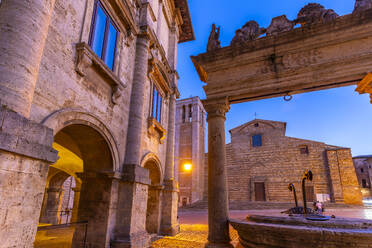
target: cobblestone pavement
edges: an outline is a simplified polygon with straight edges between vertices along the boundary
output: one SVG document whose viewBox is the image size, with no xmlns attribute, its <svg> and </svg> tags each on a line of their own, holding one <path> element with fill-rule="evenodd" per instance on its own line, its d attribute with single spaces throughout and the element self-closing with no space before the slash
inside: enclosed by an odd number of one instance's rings
<svg viewBox="0 0 372 248">
<path fill-rule="evenodd" d="M 167 247 L 172 248 L 203 248 L 207 240 L 208 231 L 207 220 L 207 210 L 180 211 L 179 215 L 181 226 L 181 233 L 173 237 L 165 237 L 153 243 L 152 248 L 163 248 Z M 329 209 L 324 213 L 327 215 L 335 215 L 336 217 L 359 218 L 372 220 L 372 209 L 352 208 L 350 209 Z M 284 216 L 280 213 L 284 209 L 273 209 L 271 210 L 252 210 L 242 211 L 238 210 L 228 212 L 231 219 L 244 219 L 248 215 Z M 230 228 L 230 235 L 232 240 L 232 244 L 236 245 L 238 241 L 238 235 L 234 229 Z"/>
<path fill-rule="evenodd" d="M 152 244 L 152 248 L 203 248 L 207 240 L 208 231 L 207 220 L 208 215 L 206 210 L 189 210 L 187 211 L 179 211 L 179 217 L 181 225 L 181 233 L 173 237 L 165 237 L 156 241 Z M 39 231 L 35 241 L 35 248 L 70 248 L 74 228 L 68 228 L 66 229 L 59 229 L 46 231 Z M 338 217 L 359 218 L 372 220 L 372 208 L 365 209 L 361 208 L 347 208 L 343 209 L 337 208 L 339 209 L 326 209 L 325 215 L 334 215 Z M 250 210 L 242 211 L 238 210 L 229 212 L 230 218 L 235 219 L 243 219 L 248 215 L 257 215 L 280 216 L 283 209 L 272 209 L 268 210 Z M 236 231 L 231 228 L 230 230 L 230 234 L 233 244 L 237 244 L 238 236 Z"/>
<path fill-rule="evenodd" d="M 207 243 L 208 230 L 208 226 L 205 224 L 181 224 L 181 232 L 177 235 L 173 237 L 165 237 L 154 242 L 151 247 L 154 248 L 204 248 L 206 241 Z M 237 232 L 230 228 L 230 236 L 233 244 L 237 244 L 238 238 Z"/>
</svg>

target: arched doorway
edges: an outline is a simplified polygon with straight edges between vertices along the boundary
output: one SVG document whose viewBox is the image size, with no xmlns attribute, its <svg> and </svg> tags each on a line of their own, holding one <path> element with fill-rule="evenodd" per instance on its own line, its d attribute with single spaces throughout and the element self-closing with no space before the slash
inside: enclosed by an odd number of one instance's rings
<svg viewBox="0 0 372 248">
<path fill-rule="evenodd" d="M 55 134 L 54 145 L 55 149 L 59 151 L 59 160 L 52 166 L 49 171 L 45 197 L 40 219 L 41 222 L 47 221 L 51 224 L 60 224 L 69 223 L 68 228 L 73 231 L 71 234 L 66 232 L 61 234 L 67 236 L 61 238 L 61 244 L 53 243 L 51 247 L 56 247 L 56 245 L 63 245 L 63 247 L 109 247 L 108 229 L 110 224 L 111 195 L 112 180 L 109 176 L 113 170 L 113 160 L 111 154 L 111 150 L 105 139 L 95 127 L 81 124 L 72 124 L 63 128 Z M 41 247 L 48 247 L 44 242 Z M 37 243 L 38 239 L 36 237 L 35 248 Z M 45 215 L 48 211 L 50 215 Z M 56 210 L 59 214 L 55 214 Z"/>
<path fill-rule="evenodd" d="M 161 173 L 159 165 L 157 161 L 151 159 L 144 164 L 144 168 L 149 169 L 149 175 L 151 183 L 148 190 L 147 212 L 146 215 L 146 229 L 149 234 L 156 234 L 159 232 L 160 224 L 160 218 L 161 214 L 160 203 L 162 187 L 161 182 Z"/>
<path fill-rule="evenodd" d="M 73 191 L 76 187 L 76 181 L 73 176 L 65 172 L 54 167 L 51 167 L 49 170 L 47 184 L 45 190 L 41 213 L 39 222 L 43 225 L 51 225 L 71 223 L 72 211 L 73 211 L 74 203 L 75 192 Z M 77 208 L 77 204 L 75 207 Z"/>
</svg>

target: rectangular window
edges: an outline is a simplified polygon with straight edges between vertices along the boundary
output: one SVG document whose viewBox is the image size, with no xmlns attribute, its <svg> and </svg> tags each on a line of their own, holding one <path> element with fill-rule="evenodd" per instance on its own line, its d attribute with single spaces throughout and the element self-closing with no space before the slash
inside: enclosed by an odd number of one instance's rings
<svg viewBox="0 0 372 248">
<path fill-rule="evenodd" d="M 308 146 L 304 145 L 305 146 L 300 147 L 300 154 L 309 154 L 309 151 Z"/>
<path fill-rule="evenodd" d="M 118 30 L 114 23 L 106 11 L 103 7 L 99 0 L 96 0 L 95 4 L 92 24 L 90 37 L 89 44 L 94 52 L 99 56 L 112 71 L 115 63 L 116 45 L 117 41 Z"/>
<path fill-rule="evenodd" d="M 258 147 L 262 146 L 262 135 L 253 135 L 252 138 L 252 146 L 254 147 Z"/>
<path fill-rule="evenodd" d="M 151 110 L 152 116 L 152 117 L 156 119 L 159 123 L 161 123 L 162 109 L 162 97 L 155 85 L 153 87 L 152 93 L 153 91 L 152 108 L 152 112 Z"/>
</svg>

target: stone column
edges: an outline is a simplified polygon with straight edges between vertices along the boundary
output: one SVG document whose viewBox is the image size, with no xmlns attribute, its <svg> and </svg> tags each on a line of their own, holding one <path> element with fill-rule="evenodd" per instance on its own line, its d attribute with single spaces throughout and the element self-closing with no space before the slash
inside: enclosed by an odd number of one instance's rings
<svg viewBox="0 0 372 248">
<path fill-rule="evenodd" d="M 72 189 L 74 192 L 73 208 L 72 210 L 71 221 L 72 223 L 77 222 L 78 216 L 79 200 L 80 200 L 81 184 L 77 182 L 76 181 L 76 186 Z"/>
<path fill-rule="evenodd" d="M 40 221 L 42 223 L 54 224 L 58 224 L 59 216 L 59 211 L 58 213 L 61 203 L 61 198 L 62 188 L 48 188 L 46 191 L 46 196 L 45 203 L 46 205 L 42 214 Z"/>
<path fill-rule="evenodd" d="M 116 224 L 114 230 L 114 238 L 111 242 L 111 248 L 143 247 L 150 247 L 150 237 L 146 230 L 146 216 L 147 208 L 148 190 L 150 182 L 149 175 L 149 170 L 139 166 L 131 165 L 127 165 L 123 168 L 123 172 L 118 183 L 118 187 L 119 195 L 117 201 Z"/>
<path fill-rule="evenodd" d="M 50 22 L 54 4 L 54 0 L 31 0 L 27 1 L 21 0 L 3 0 L 0 9 L 0 104 L 26 117 L 29 117 L 32 100 L 37 79 L 41 60 Z"/>
<path fill-rule="evenodd" d="M 137 36 L 136 49 L 136 54 L 134 70 L 133 83 L 132 87 L 129 118 L 127 134 L 127 141 L 125 159 L 125 164 L 140 165 L 141 152 L 142 130 L 144 114 L 144 106 L 145 96 L 146 82 L 148 67 L 148 59 L 149 37 L 144 34 Z"/>
<path fill-rule="evenodd" d="M 175 116 L 176 98 L 176 94 L 174 93 L 170 95 L 169 103 L 168 124 L 167 134 L 168 132 L 167 138 L 166 161 L 165 166 L 164 179 L 167 180 L 174 180 L 174 156 L 175 134 Z"/>
<path fill-rule="evenodd" d="M 226 162 L 225 139 L 225 114 L 229 109 L 229 104 L 227 99 L 214 99 L 212 100 L 206 100 L 203 102 L 205 109 L 208 114 L 207 118 L 208 124 L 208 204 L 208 222 L 209 230 L 207 247 L 231 247 L 229 234 L 228 211 L 228 205 L 227 184 L 225 166 Z"/>
<path fill-rule="evenodd" d="M 170 97 L 169 104 L 169 119 L 168 126 L 167 147 L 167 151 L 165 168 L 164 185 L 162 205 L 162 211 L 161 226 L 160 231 L 162 235 L 176 235 L 179 231 L 179 222 L 177 217 L 178 213 L 178 182 L 174 178 L 174 154 L 175 132 L 175 124 L 176 92 L 176 88 L 173 93 Z"/>
<path fill-rule="evenodd" d="M 84 241 L 87 247 L 98 248 L 106 248 L 111 247 L 110 245 L 111 231 L 115 222 L 113 212 L 116 207 L 117 199 L 117 191 L 118 185 L 115 173 L 89 171 L 87 170 L 82 173 L 76 173 L 81 180 L 81 191 L 79 199 L 77 221 L 80 224 L 76 225 L 72 241 L 71 248 L 79 248 L 83 247 Z"/>
<path fill-rule="evenodd" d="M 37 123 L 28 120 L 35 86 L 54 4 L 54 0 L 2 0 L 0 7 L 0 183 L 0 233 L 1 247 L 32 247 L 38 224 L 48 170 L 48 165 L 54 163 L 57 159 L 57 152 L 52 148 L 53 138 L 53 131 Z"/>
</svg>

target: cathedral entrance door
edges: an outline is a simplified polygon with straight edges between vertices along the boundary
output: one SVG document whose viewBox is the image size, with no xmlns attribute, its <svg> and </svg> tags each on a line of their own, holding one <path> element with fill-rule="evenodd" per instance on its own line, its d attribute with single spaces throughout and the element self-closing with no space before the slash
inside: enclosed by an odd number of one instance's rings
<svg viewBox="0 0 372 248">
<path fill-rule="evenodd" d="M 265 184 L 262 182 L 256 182 L 254 183 L 255 191 L 255 201 L 266 201 L 265 190 Z"/>
<path fill-rule="evenodd" d="M 315 201 L 314 196 L 314 186 L 306 186 L 305 191 L 306 189 L 306 200 L 309 202 L 313 202 Z"/>
</svg>

